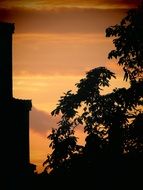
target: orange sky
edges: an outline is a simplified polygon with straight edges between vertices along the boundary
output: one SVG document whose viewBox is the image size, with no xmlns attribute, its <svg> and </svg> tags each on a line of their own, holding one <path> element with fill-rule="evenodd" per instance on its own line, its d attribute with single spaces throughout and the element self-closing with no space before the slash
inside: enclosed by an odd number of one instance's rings
<svg viewBox="0 0 143 190">
<path fill-rule="evenodd" d="M 128 85 L 122 81 L 121 69 L 107 59 L 107 54 L 113 47 L 111 39 L 105 38 L 105 29 L 111 25 L 117 24 L 124 15 L 127 9 L 138 4 L 139 0 L 128 1 L 124 0 L 52 0 L 48 1 L 44 0 L 0 0 L 0 21 L 6 21 L 15 23 L 15 32 L 13 36 L 13 75 L 14 79 L 13 83 L 14 89 L 14 97 L 26 99 L 32 99 L 33 107 L 30 116 L 30 152 L 31 162 L 37 164 L 37 170 L 42 172 L 42 164 L 46 158 L 47 153 L 51 151 L 48 146 L 49 143 L 46 137 L 52 127 L 56 126 L 57 119 L 51 117 L 50 112 L 54 109 L 59 98 L 66 90 L 75 89 L 74 84 L 78 82 L 81 78 L 85 76 L 85 72 L 89 71 L 92 68 L 99 66 L 106 66 L 116 73 L 118 77 L 116 81 L 112 81 L 112 87 L 125 85 L 126 87 Z M 80 142 L 83 143 L 83 133 L 79 130 L 76 132 L 81 135 Z"/>
</svg>

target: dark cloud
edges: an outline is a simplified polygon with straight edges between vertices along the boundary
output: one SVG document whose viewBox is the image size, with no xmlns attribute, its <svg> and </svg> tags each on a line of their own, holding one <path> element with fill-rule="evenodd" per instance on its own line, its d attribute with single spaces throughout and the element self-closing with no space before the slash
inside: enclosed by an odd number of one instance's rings
<svg viewBox="0 0 143 190">
<path fill-rule="evenodd" d="M 141 1 L 142 0 L 100 0 L 100 2 L 98 3 L 114 6 L 116 5 L 118 8 L 119 6 L 126 7 L 130 7 L 128 8 L 132 7 L 136 7 Z"/>
<path fill-rule="evenodd" d="M 102 9 L 93 9 L 67 8 L 61 8 L 57 9 L 48 10 L 16 9 L 8 9 L 10 10 L 2 9 L 0 11 L 0 20 L 10 22 L 12 22 L 16 24 L 16 32 L 19 33 L 31 32 L 32 33 L 75 33 L 91 33 L 104 31 L 106 27 L 110 25 L 115 24 L 121 19 L 126 10 L 119 9 L 115 10 L 109 9 L 104 10 Z"/>
<path fill-rule="evenodd" d="M 51 116 L 51 115 L 43 111 L 36 109 L 38 108 L 33 107 L 31 112 L 30 113 L 30 128 L 36 132 L 39 133 L 43 135 L 47 134 L 47 132 L 53 128 L 57 127 L 57 122 L 60 120 L 56 118 Z"/>
</svg>

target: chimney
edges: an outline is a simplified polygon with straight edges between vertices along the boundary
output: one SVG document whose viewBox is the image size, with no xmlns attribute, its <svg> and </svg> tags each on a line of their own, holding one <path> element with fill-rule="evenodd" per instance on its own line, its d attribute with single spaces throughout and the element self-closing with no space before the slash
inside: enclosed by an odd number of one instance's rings
<svg viewBox="0 0 143 190">
<path fill-rule="evenodd" d="M 13 96 L 12 91 L 12 35 L 14 31 L 14 24 L 10 23 L 0 22 L 0 102 L 1 100 L 3 101 L 7 100 L 12 99 Z"/>
</svg>

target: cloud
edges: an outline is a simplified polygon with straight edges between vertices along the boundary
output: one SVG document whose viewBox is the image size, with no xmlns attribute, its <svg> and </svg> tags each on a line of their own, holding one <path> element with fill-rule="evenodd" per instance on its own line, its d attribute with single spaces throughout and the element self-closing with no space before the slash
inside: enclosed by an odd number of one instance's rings
<svg viewBox="0 0 143 190">
<path fill-rule="evenodd" d="M 48 1 L 44 0 L 7 0 L 1 0 L 1 7 L 5 8 L 9 8 L 22 7 L 29 9 L 33 8 L 34 9 L 48 9 L 60 7 L 66 7 L 70 8 L 71 7 L 89 8 L 104 8 L 106 7 L 111 8 L 111 6 L 115 8 L 116 7 L 130 7 L 134 6 L 138 4 L 139 0 L 115 0 L 117 1 L 111 0 L 69 0 L 52 0 Z"/>
<path fill-rule="evenodd" d="M 41 135 L 41 139 L 43 137 L 45 137 L 50 134 L 52 128 L 56 128 L 58 127 L 57 123 L 60 119 L 60 117 L 59 116 L 55 117 L 53 117 L 46 112 L 40 110 L 34 107 L 33 107 L 31 112 L 30 113 L 30 125 L 31 133 L 32 135 L 36 134 Z M 84 141 L 86 134 L 84 133 L 83 126 L 78 126 L 75 131 L 75 136 L 78 137 L 78 143 L 80 144 L 84 144 Z M 49 140 L 48 143 L 50 142 Z M 47 142 L 47 139 L 46 140 Z"/>
<path fill-rule="evenodd" d="M 114 24 L 116 24 L 124 14 L 126 10 L 122 10 L 120 9 L 116 10 L 108 9 L 104 10 L 100 9 L 96 9 L 90 8 L 91 9 L 77 8 L 61 8 L 46 10 L 45 10 L 23 9 L 19 8 L 11 9 L 0 9 L 0 20 L 15 23 L 16 27 L 15 33 L 20 33 L 88 33 L 103 32 L 107 26 Z"/>
<path fill-rule="evenodd" d="M 104 7 L 106 8 L 110 8 L 108 9 L 112 8 L 114 9 L 115 8 L 129 8 L 136 7 L 140 2 L 140 0 L 115 0 L 117 1 L 113 0 L 96 0 L 92 1 L 95 3 L 95 6 L 101 8 L 99 7 L 104 8 Z"/>
<path fill-rule="evenodd" d="M 89 35 L 81 35 L 77 34 L 73 35 L 72 34 L 66 35 L 57 34 L 53 35 L 35 35 L 37 36 L 31 35 L 21 35 L 19 36 L 15 35 L 14 42 L 14 76 L 23 75 L 42 75 L 46 76 L 55 75 L 79 75 L 83 74 L 87 71 L 93 67 L 99 66 L 104 64 L 107 58 L 107 53 L 109 48 L 112 43 L 109 39 L 105 38 L 104 34 L 98 35 L 91 34 Z"/>
<path fill-rule="evenodd" d="M 34 107 L 32 108 L 32 112 L 30 112 L 30 127 L 32 135 L 36 134 L 41 135 L 41 139 L 43 137 L 45 137 L 50 134 L 52 128 L 56 128 L 58 127 L 57 123 L 60 119 L 60 117 L 59 116 L 55 117 L 57 118 L 53 117 L 46 112 L 40 110 Z M 78 126 L 75 131 L 75 136 L 79 138 L 77 139 L 79 144 L 84 144 L 84 140 L 86 135 L 84 132 L 83 126 Z M 49 140 L 48 143 L 50 142 Z M 47 142 L 47 139 L 46 140 Z"/>
<path fill-rule="evenodd" d="M 38 108 L 33 107 L 31 112 L 30 113 L 30 128 L 34 131 L 40 134 L 44 135 L 48 133 L 48 131 L 49 131 L 53 128 L 57 127 L 57 122 L 60 120 L 57 118 L 53 117 L 49 114 L 48 113 L 37 109 Z"/>
</svg>

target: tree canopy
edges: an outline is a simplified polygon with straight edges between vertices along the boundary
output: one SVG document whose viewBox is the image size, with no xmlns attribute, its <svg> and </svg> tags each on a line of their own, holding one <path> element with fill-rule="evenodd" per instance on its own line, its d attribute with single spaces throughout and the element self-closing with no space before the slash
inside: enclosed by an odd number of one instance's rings
<svg viewBox="0 0 143 190">
<path fill-rule="evenodd" d="M 117 64 L 123 68 L 124 74 L 123 80 L 129 81 L 130 85 L 129 88 L 115 88 L 111 93 L 103 94 L 100 92 L 106 87 L 110 87 L 110 82 L 112 78 L 116 78 L 115 73 L 104 67 L 98 67 L 87 72 L 85 78 L 81 79 L 76 85 L 77 89 L 75 93 L 70 90 L 60 97 L 56 108 L 50 113 L 54 116 L 61 114 L 61 119 L 58 124 L 58 128 L 52 130 L 51 134 L 48 137 L 51 141 L 50 147 L 52 148 L 52 152 L 44 163 L 46 165 L 46 169 L 50 169 L 50 175 L 73 175 L 78 172 L 81 174 L 86 171 L 89 174 L 92 170 L 97 171 L 110 170 L 112 165 L 113 167 L 116 162 L 116 170 L 119 163 L 125 166 L 126 160 L 134 161 L 135 156 L 139 161 L 143 154 L 143 85 L 143 5 L 141 4 L 136 8 L 128 11 L 126 17 L 122 19 L 120 23 L 114 26 L 111 26 L 106 29 L 106 37 L 114 37 L 113 42 L 115 49 L 108 53 L 108 59 L 116 58 Z M 86 136 L 85 141 L 85 145 L 79 145 L 75 133 L 77 127 L 83 129 Z"/>
</svg>

